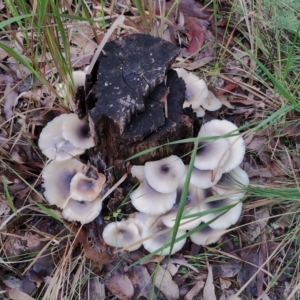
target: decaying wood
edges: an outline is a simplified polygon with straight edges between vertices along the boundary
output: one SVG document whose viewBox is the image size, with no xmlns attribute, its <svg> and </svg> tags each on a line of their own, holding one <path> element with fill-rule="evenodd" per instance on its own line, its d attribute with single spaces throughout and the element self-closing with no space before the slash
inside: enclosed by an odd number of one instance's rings
<svg viewBox="0 0 300 300">
<path fill-rule="evenodd" d="M 101 55 L 98 60 L 97 70 L 94 70 L 88 81 L 88 95 L 86 99 L 86 106 L 96 134 L 96 146 L 90 155 L 91 161 L 101 170 L 109 168 L 115 171 L 113 175 L 114 179 L 120 177 L 125 171 L 124 160 L 141 151 L 187 137 L 193 136 L 193 114 L 189 116 L 183 114 L 182 106 L 184 101 L 185 85 L 182 79 L 178 77 L 176 72 L 169 69 L 180 51 L 174 45 L 159 38 L 144 34 L 135 34 L 116 40 L 106 44 Z M 159 148 L 146 155 L 137 158 L 132 161 L 133 164 L 143 164 L 148 161 L 162 158 L 172 154 L 184 154 L 191 150 L 192 144 L 180 144 Z"/>
</svg>

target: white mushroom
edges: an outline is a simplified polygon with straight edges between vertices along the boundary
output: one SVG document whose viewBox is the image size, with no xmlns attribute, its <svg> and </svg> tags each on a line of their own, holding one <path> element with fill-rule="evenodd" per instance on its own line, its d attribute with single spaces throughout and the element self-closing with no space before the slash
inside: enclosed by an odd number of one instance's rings
<svg viewBox="0 0 300 300">
<path fill-rule="evenodd" d="M 151 216 L 153 217 L 149 217 L 146 223 L 142 234 L 142 238 L 149 238 L 143 242 L 143 245 L 146 250 L 151 253 L 163 247 L 164 247 L 158 254 L 165 255 L 169 254 L 170 250 L 170 246 L 164 248 L 165 245 L 171 242 L 172 238 L 172 230 L 167 227 L 162 221 L 160 217 L 156 216 Z M 171 254 L 173 254 L 181 249 L 185 245 L 186 238 L 183 239 L 174 244 Z M 176 239 L 185 234 L 185 230 L 178 230 L 176 237 Z M 159 233 L 165 230 L 167 231 L 163 233 Z"/>
<path fill-rule="evenodd" d="M 225 138 L 229 145 L 229 156 L 226 161 L 221 168 L 222 168 L 223 172 L 229 172 L 236 167 L 240 165 L 244 157 L 245 151 L 245 146 L 243 138 L 239 135 L 237 126 L 234 124 L 226 120 L 213 120 L 204 124 L 200 129 L 199 136 L 206 136 L 210 132 L 214 132 L 220 135 L 225 135 L 229 133 L 236 134 L 233 136 Z"/>
<path fill-rule="evenodd" d="M 203 190 L 198 188 L 190 183 L 186 200 L 185 206 L 180 223 L 180 230 L 186 230 L 193 229 L 201 223 L 201 218 L 197 217 L 188 217 L 191 215 L 196 214 L 200 212 L 200 207 L 199 203 L 204 199 L 204 195 Z M 161 217 L 162 221 L 166 226 L 170 228 L 174 226 L 177 214 L 177 204 L 172 210 Z M 177 190 L 177 194 L 178 204 L 181 197 L 182 192 L 183 188 L 183 180 L 181 184 Z"/>
<path fill-rule="evenodd" d="M 174 192 L 177 188 L 179 184 L 180 179 L 185 175 L 185 167 L 182 161 L 179 157 L 175 155 L 171 155 L 170 157 L 164 158 L 160 160 L 148 162 L 145 163 L 145 177 L 150 186 L 157 191 L 161 193 L 170 193 Z"/>
<path fill-rule="evenodd" d="M 103 238 L 106 244 L 117 248 L 121 248 L 126 247 L 131 244 L 136 243 L 136 244 L 128 249 L 128 251 L 133 251 L 137 249 L 141 246 L 141 242 L 138 242 L 142 239 L 141 238 L 138 228 L 134 222 L 122 221 L 118 222 L 114 222 L 107 225 L 104 229 L 103 234 Z"/>
<path fill-rule="evenodd" d="M 133 165 L 131 168 L 131 173 L 132 177 L 136 177 L 140 182 L 144 180 L 145 167 L 143 165 L 139 166 L 141 165 Z"/>
<path fill-rule="evenodd" d="M 185 101 L 183 105 L 183 108 L 192 106 L 191 107 L 194 109 L 198 109 L 200 105 L 202 105 L 205 101 L 207 97 L 208 93 L 207 84 L 203 81 L 205 80 L 200 79 L 195 75 L 193 73 L 189 72 L 182 68 L 176 68 L 175 71 L 177 72 L 178 76 L 182 78 L 186 84 Z"/>
<path fill-rule="evenodd" d="M 102 200 L 100 196 L 98 196 L 95 200 L 88 202 L 71 199 L 63 210 L 62 213 L 64 218 L 69 221 L 78 221 L 83 224 L 86 224 L 92 221 L 100 214 L 102 207 Z"/>
<path fill-rule="evenodd" d="M 214 218 L 218 217 L 216 220 L 209 224 L 210 227 L 214 229 L 226 229 L 237 222 L 241 214 L 242 210 L 242 202 L 235 201 L 227 197 L 209 194 L 210 198 L 208 198 L 200 204 L 201 211 L 207 212 L 213 209 L 220 208 L 220 211 L 214 212 L 209 213 L 201 217 L 203 222 L 211 222 Z M 214 200 L 217 198 L 219 200 Z M 235 205 L 232 207 L 230 206 Z"/>
<path fill-rule="evenodd" d="M 55 205 L 60 208 L 64 208 L 67 204 L 70 197 L 70 187 L 71 181 L 76 174 L 82 172 L 85 165 L 79 161 L 75 159 L 69 159 L 71 160 L 59 161 L 53 161 L 46 165 L 42 173 L 42 177 L 44 181 L 42 186 L 45 190 L 44 195 L 48 203 L 52 205 Z"/>
<path fill-rule="evenodd" d="M 102 187 L 106 180 L 105 176 L 103 174 L 96 172 L 94 172 L 94 176 L 90 177 L 89 177 L 85 174 L 81 173 L 77 173 L 72 179 L 70 185 L 70 194 L 72 198 L 77 200 L 80 201 L 92 201 L 98 196 L 102 189 Z M 96 174 L 96 179 L 95 177 Z"/>
<path fill-rule="evenodd" d="M 193 243 L 197 244 L 198 245 L 208 245 L 212 244 L 216 242 L 220 239 L 224 232 L 224 230 L 214 229 L 208 226 L 207 226 L 202 229 L 192 234 L 190 237 Z"/>
<path fill-rule="evenodd" d="M 229 152 L 228 149 L 229 145 L 226 139 L 222 138 L 210 139 L 205 139 L 206 137 L 210 137 L 219 136 L 219 134 L 215 132 L 203 132 L 200 136 L 204 139 L 199 142 L 197 153 L 195 159 L 194 165 L 197 169 L 204 170 L 213 170 L 220 167 L 224 165 L 227 160 L 229 156 Z"/>
<path fill-rule="evenodd" d="M 43 153 L 50 159 L 64 160 L 83 153 L 87 149 L 94 146 L 94 141 L 92 136 L 91 136 L 88 124 L 84 121 L 79 119 L 76 114 L 63 114 L 55 118 L 44 127 L 40 135 L 39 139 L 38 144 Z"/>
<path fill-rule="evenodd" d="M 215 111 L 221 108 L 222 106 L 222 102 L 217 98 L 213 92 L 209 91 L 208 90 L 208 94 L 206 98 L 204 103 L 202 104 L 203 108 L 209 111 Z"/>
<path fill-rule="evenodd" d="M 244 170 L 239 167 L 237 167 L 228 173 L 223 174 L 221 178 L 218 182 L 214 187 L 211 187 L 220 195 L 228 195 L 229 198 L 233 200 L 238 200 L 242 199 L 245 195 L 245 190 L 249 184 L 249 178 L 247 174 Z"/>
<path fill-rule="evenodd" d="M 170 193 L 159 193 L 149 185 L 146 179 L 142 182 L 141 182 L 139 187 L 130 194 L 131 201 L 133 206 L 139 211 L 146 214 L 151 215 L 158 215 L 162 214 L 166 212 L 172 208 L 176 200 L 176 190 Z"/>
<path fill-rule="evenodd" d="M 222 175 L 222 171 L 219 169 L 214 170 L 216 171 L 208 170 L 200 170 L 194 167 L 192 172 L 190 182 L 194 185 L 198 187 L 198 188 L 205 189 L 209 188 L 215 185 L 220 179 Z"/>
</svg>

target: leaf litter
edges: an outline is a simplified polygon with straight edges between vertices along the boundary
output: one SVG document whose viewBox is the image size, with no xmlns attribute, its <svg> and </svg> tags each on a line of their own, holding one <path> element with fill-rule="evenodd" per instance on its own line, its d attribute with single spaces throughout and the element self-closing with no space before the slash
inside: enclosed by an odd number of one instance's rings
<svg viewBox="0 0 300 300">
<path fill-rule="evenodd" d="M 101 237 L 97 239 L 91 232 L 91 227 L 83 228 L 73 227 L 68 231 L 62 223 L 49 218 L 44 211 L 39 211 L 40 216 L 35 216 L 35 212 L 28 208 L 0 231 L 1 245 L 5 260 L 0 261 L 6 271 L 0 273 L 6 279 L 0 281 L 11 299 L 31 299 L 41 286 L 49 286 L 53 279 L 54 269 L 59 266 L 59 257 L 63 255 L 65 247 L 71 247 L 69 241 L 73 238 L 74 258 L 86 258 L 90 263 L 91 269 L 96 275 L 90 276 L 84 294 L 85 299 L 94 299 L 95 292 L 103 298 L 108 294 L 123 299 L 150 298 L 153 293 L 165 299 L 242 299 L 233 294 L 246 284 L 246 295 L 249 299 L 263 295 L 266 278 L 273 278 L 268 270 L 269 266 L 278 264 L 272 256 L 279 244 L 269 240 L 273 235 L 269 232 L 270 213 L 267 208 L 244 212 L 253 216 L 250 224 L 241 228 L 227 235 L 220 241 L 226 244 L 226 239 L 234 241 L 226 253 L 232 254 L 231 259 L 217 256 L 210 259 L 210 266 L 206 268 L 206 260 L 192 258 L 187 261 L 181 256 L 173 256 L 164 266 L 159 256 L 134 267 L 126 265 L 126 256 L 116 257 L 102 244 Z M 25 79 L 32 75 L 30 70 L 17 62 L 0 48 L 0 58 L 5 61 L 6 69 L 1 70 L 0 78 L 1 82 L 3 113 L 1 117 L 1 151 L 3 162 L 0 171 L 1 178 L 8 182 L 10 191 L 18 208 L 22 207 L 38 192 L 40 171 L 43 167 L 43 161 L 32 140 L 36 141 L 39 131 L 63 109 L 57 103 L 55 89 L 50 89 L 43 85 L 38 87 Z M 165 28 L 165 38 L 182 46 L 181 53 L 174 66 L 197 72 L 201 67 L 207 71 L 207 78 L 214 86 L 225 107 L 222 113 L 237 121 L 242 126 L 250 122 L 262 120 L 270 97 L 259 84 L 249 87 L 245 79 L 248 75 L 243 66 L 250 63 L 250 56 L 233 46 L 234 55 L 223 62 L 221 69 L 226 75 L 216 79 L 209 69 L 217 59 L 215 47 L 223 43 L 230 45 L 231 38 L 224 33 L 224 19 L 220 19 L 215 25 L 212 10 L 192 0 L 185 0 L 180 2 L 178 9 L 171 12 Z M 244 168 L 254 181 L 263 182 L 273 178 L 286 176 L 282 166 L 290 167 L 289 156 L 275 158 L 281 161 L 280 165 L 272 159 L 276 149 L 284 149 L 284 145 L 273 139 L 275 128 L 273 132 L 268 130 L 253 134 L 247 145 L 249 155 L 244 162 Z M 72 28 L 70 38 L 71 68 L 81 69 L 89 64 L 97 47 L 97 41 L 105 36 L 105 30 L 74 20 L 69 23 Z M 122 30 L 116 29 L 107 40 L 114 39 L 117 35 L 135 32 L 145 32 L 145 26 L 128 13 L 125 19 Z M 35 252 L 40 252 L 39 256 L 33 260 L 22 280 L 16 280 L 20 275 L 16 269 L 8 267 L 11 262 L 21 260 L 17 258 Z M 46 64 L 41 69 L 53 86 L 64 79 L 55 76 L 56 71 L 48 52 L 37 57 L 38 62 Z M 298 138 L 299 124 L 282 125 L 280 134 L 299 144 Z M 6 201 L 0 201 L 0 212 L 1 224 L 11 212 L 10 207 L 4 205 Z M 16 50 L 25 60 L 29 60 L 17 42 L 4 41 Z M 214 249 L 203 247 L 196 254 L 202 255 L 209 251 L 215 254 Z M 131 255 L 133 261 L 143 257 L 143 253 L 137 251 Z M 170 10 L 175 1 L 167 1 L 165 9 Z M 187 258 L 191 252 L 186 247 L 182 252 Z M 18 88 L 25 82 L 27 91 Z M 282 284 L 288 284 L 287 277 L 283 277 Z M 67 282 L 63 289 L 73 289 Z M 100 229 L 100 237 L 103 220 L 98 220 Z M 32 283 L 28 289 L 23 288 L 28 282 Z M 94 36 L 94 29 L 98 29 L 98 37 Z M 18 39 L 23 42 L 24 37 L 20 35 Z M 76 278 L 71 271 L 70 279 Z M 181 15 L 181 22 L 176 21 Z M 19 266 L 25 268 L 20 261 Z"/>
</svg>

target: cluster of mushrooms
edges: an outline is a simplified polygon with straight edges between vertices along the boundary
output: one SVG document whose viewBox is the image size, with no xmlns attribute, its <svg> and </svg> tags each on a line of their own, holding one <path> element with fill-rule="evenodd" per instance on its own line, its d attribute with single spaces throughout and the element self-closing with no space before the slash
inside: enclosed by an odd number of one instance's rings
<svg viewBox="0 0 300 300">
<path fill-rule="evenodd" d="M 205 110 L 211 111 L 215 111 L 221 108 L 222 102 L 217 98 L 213 92 L 208 89 L 207 85 L 203 79 L 199 79 L 199 77 L 192 73 L 187 71 L 182 68 L 175 68 L 174 70 L 177 72 L 178 76 L 184 80 L 186 87 L 185 97 L 185 101 L 182 107 L 191 107 L 198 117 L 203 117 L 205 114 Z"/>
<path fill-rule="evenodd" d="M 183 214 L 176 237 L 180 240 L 173 245 L 171 254 L 180 250 L 185 243 L 185 238 L 179 239 L 188 231 L 194 229 L 202 223 L 209 223 L 206 227 L 190 235 L 191 240 L 198 245 L 206 245 L 216 242 L 222 235 L 226 229 L 237 222 L 242 212 L 242 204 L 241 200 L 245 194 L 245 189 L 250 182 L 246 172 L 239 167 L 244 157 L 245 149 L 243 138 L 239 135 L 237 127 L 231 122 L 224 120 L 213 120 L 204 124 L 199 133 L 200 141 L 194 164 Z M 177 155 L 172 155 L 157 161 L 146 162 L 144 166 L 133 166 L 131 170 L 132 176 L 137 178 L 141 185 L 130 194 L 132 204 L 139 212 L 127 219 L 107 225 L 103 233 L 103 237 L 106 243 L 115 247 L 121 247 L 131 251 L 138 249 L 142 244 L 147 251 L 152 252 L 161 249 L 160 254 L 169 254 L 171 246 L 166 246 L 172 240 L 172 229 L 175 223 L 178 205 L 185 182 L 188 167 L 183 162 Z"/>
<path fill-rule="evenodd" d="M 191 176 L 183 213 L 176 236 L 177 241 L 173 246 L 171 254 L 181 250 L 186 240 L 185 236 L 187 231 L 194 230 L 190 237 L 193 242 L 199 245 L 207 245 L 218 241 L 226 229 L 237 222 L 242 211 L 242 202 L 249 179 L 246 172 L 239 167 L 245 154 L 245 145 L 236 125 L 226 120 L 213 120 L 204 124 L 199 131 L 200 140 Z M 102 208 L 101 192 L 106 179 L 94 166 L 83 164 L 78 158 L 85 150 L 94 146 L 94 140 L 87 122 L 79 119 L 76 114 L 62 114 L 49 123 L 42 131 L 38 143 L 41 150 L 50 160 L 42 172 L 44 195 L 49 204 L 54 205 L 62 209 L 62 216 L 69 221 L 78 221 L 84 224 L 91 222 L 98 216 Z M 130 195 L 132 204 L 138 212 L 119 222 L 113 222 L 104 227 L 103 238 L 108 245 L 130 251 L 137 250 L 142 244 L 147 251 L 154 252 L 161 248 L 160 254 L 169 254 L 173 228 L 176 219 L 178 206 L 185 183 L 188 168 L 178 156 L 172 155 L 157 161 L 146 162 L 144 166 L 132 166 L 131 175 L 139 180 L 139 186 Z M 193 74 L 181 69 L 175 69 L 179 75 L 186 82 L 186 99 L 183 107 L 192 107 L 198 117 L 202 117 L 206 110 L 217 110 L 223 105 L 208 88 L 205 82 Z M 202 223 L 208 223 L 200 230 L 194 231 Z M 78 81 L 83 82 L 82 76 L 81 72 Z"/>
<path fill-rule="evenodd" d="M 83 164 L 77 157 L 85 152 L 85 150 L 94 146 L 94 140 L 87 122 L 78 118 L 77 114 L 62 114 L 57 117 L 47 124 L 41 132 L 38 144 L 44 155 L 48 157 L 50 161 L 43 170 L 42 175 L 43 180 L 44 196 L 48 203 L 56 206 L 62 209 L 62 214 L 65 219 L 71 221 L 78 221 L 84 224 L 88 223 L 95 219 L 99 214 L 102 208 L 102 201 L 100 193 L 106 180 L 105 176 L 97 171 L 94 166 Z"/>
</svg>

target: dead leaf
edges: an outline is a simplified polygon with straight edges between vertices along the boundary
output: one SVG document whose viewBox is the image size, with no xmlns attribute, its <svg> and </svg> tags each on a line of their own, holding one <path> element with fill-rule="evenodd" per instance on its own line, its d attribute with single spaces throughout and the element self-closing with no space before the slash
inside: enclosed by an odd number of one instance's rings
<svg viewBox="0 0 300 300">
<path fill-rule="evenodd" d="M 191 269 L 192 270 L 197 273 L 199 273 L 199 270 L 195 267 L 187 262 L 184 258 L 172 258 L 168 261 L 171 263 L 175 264 L 179 264 L 180 266 L 184 266 Z"/>
<path fill-rule="evenodd" d="M 147 265 L 147 267 L 150 273 L 155 279 L 155 285 L 163 294 L 166 298 L 168 300 L 175 300 L 179 299 L 179 289 L 176 283 L 173 281 L 169 271 L 168 271 L 160 266 L 153 263 L 151 263 Z"/>
<path fill-rule="evenodd" d="M 128 276 L 131 281 L 133 285 L 135 290 L 134 295 L 134 299 L 138 299 L 141 297 L 145 297 L 146 299 L 150 299 L 151 292 L 152 288 L 152 280 L 146 268 L 143 266 L 137 265 L 139 266 L 134 266 L 131 270 Z"/>
<path fill-rule="evenodd" d="M 231 281 L 226 279 L 220 278 L 219 277 L 220 281 L 220 286 L 222 290 L 228 289 L 231 285 L 232 283 Z"/>
<path fill-rule="evenodd" d="M 23 292 L 17 289 L 11 288 L 6 288 L 6 290 L 8 293 L 11 300 L 21 300 L 19 299 L 26 300 L 35 300 L 35 299 Z"/>
<path fill-rule="evenodd" d="M 9 83 L 8 82 L 4 91 L 4 112 L 6 120 L 10 119 L 13 113 L 12 111 L 14 106 L 17 104 L 18 98 L 18 94 L 14 89 L 12 84 Z"/>
<path fill-rule="evenodd" d="M 230 295 L 232 296 L 228 297 L 228 300 L 242 300 L 242 299 L 235 295 Z"/>
<path fill-rule="evenodd" d="M 197 296 L 203 288 L 204 286 L 204 281 L 200 280 L 197 281 L 197 282 L 189 292 L 185 295 L 184 300 L 193 300 L 195 296 Z"/>
<path fill-rule="evenodd" d="M 119 273 L 118 271 L 113 271 L 109 277 L 105 280 L 105 284 L 108 289 L 113 293 L 113 295 L 121 299 L 122 300 L 128 300 L 133 299 L 134 292 L 134 288 L 130 280 L 127 275 Z"/>
<path fill-rule="evenodd" d="M 179 266 L 175 266 L 175 265 L 169 262 L 170 263 L 168 263 L 164 265 L 162 265 L 163 268 L 169 271 L 169 272 L 172 277 L 178 272 Z"/>
<path fill-rule="evenodd" d="M 241 264 L 239 263 L 223 263 L 225 264 L 212 265 L 212 267 L 214 275 L 219 277 L 226 278 L 230 278 L 235 276 L 241 269 Z"/>
<path fill-rule="evenodd" d="M 208 268 L 208 274 L 206 282 L 204 287 L 203 294 L 203 299 L 206 300 L 215 300 L 217 299 L 215 293 L 215 288 L 213 282 L 213 273 L 212 268 L 210 265 Z"/>
<path fill-rule="evenodd" d="M 173 64 L 172 67 L 175 68 L 184 68 L 190 71 L 198 69 L 204 66 L 209 63 L 215 59 L 215 57 L 209 56 L 203 56 L 205 57 L 197 58 L 196 60 L 189 62 L 178 62 Z"/>
<path fill-rule="evenodd" d="M 87 286 L 83 300 L 98 299 L 96 300 L 106 299 L 105 294 L 105 289 L 104 284 L 100 282 L 100 278 L 97 276 L 90 276 L 87 283 Z"/>
</svg>

